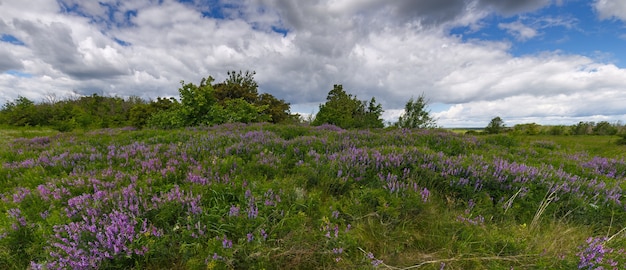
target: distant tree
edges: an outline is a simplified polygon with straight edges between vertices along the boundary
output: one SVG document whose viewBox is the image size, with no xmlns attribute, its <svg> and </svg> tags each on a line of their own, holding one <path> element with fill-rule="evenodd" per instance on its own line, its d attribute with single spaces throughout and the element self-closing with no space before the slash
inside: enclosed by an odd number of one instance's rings
<svg viewBox="0 0 626 270">
<path fill-rule="evenodd" d="M 345 128 L 353 127 L 353 116 L 358 112 L 361 102 L 357 100 L 343 90 L 343 85 L 334 85 L 332 90 L 327 94 L 326 103 L 319 105 L 319 111 L 316 115 L 312 125 L 320 125 L 326 123 L 331 124 Z"/>
<path fill-rule="evenodd" d="M 365 113 L 365 126 L 367 127 L 378 128 L 383 128 L 384 126 L 383 119 L 381 118 L 384 111 L 383 112 L 382 106 L 381 104 L 377 104 L 375 99 L 376 98 L 372 97 L 367 106 L 367 110 Z"/>
<path fill-rule="evenodd" d="M 131 108 L 129 114 L 129 120 L 131 125 L 138 128 L 141 128 L 148 125 L 148 122 L 150 122 L 150 118 L 156 114 L 164 111 L 173 110 L 180 105 L 178 101 L 174 98 L 164 98 L 158 97 L 157 99 L 152 101 L 149 103 L 135 103 Z"/>
<path fill-rule="evenodd" d="M 236 99 L 228 99 L 224 105 L 216 104 L 212 110 L 214 124 L 233 123 L 242 123 L 265 122 L 271 121 L 271 115 L 262 113 L 269 107 L 268 105 L 260 106 L 248 102 L 241 98 Z"/>
<path fill-rule="evenodd" d="M 430 115 L 430 111 L 427 110 L 428 102 L 422 93 L 416 100 L 412 98 L 406 103 L 405 107 L 404 112 L 399 118 L 395 126 L 402 128 L 436 128 L 436 120 Z"/>
<path fill-rule="evenodd" d="M 566 133 L 566 127 L 562 125 L 557 125 L 555 126 L 551 126 L 548 131 L 548 134 L 551 135 L 565 135 Z"/>
<path fill-rule="evenodd" d="M 8 102 L 3 106 L 2 111 L 3 118 L 6 122 L 6 124 L 17 126 L 34 126 L 39 124 L 36 111 L 35 104 L 34 102 L 27 98 L 22 96 L 18 96 L 16 100 Z"/>
<path fill-rule="evenodd" d="M 492 119 L 485 129 L 485 132 L 489 134 L 496 134 L 500 133 L 504 130 L 505 126 L 504 122 L 499 116 Z"/>
<path fill-rule="evenodd" d="M 525 124 L 518 124 L 513 127 L 513 131 L 515 134 L 532 135 L 537 135 L 540 133 L 541 129 L 541 125 L 534 123 L 527 123 Z"/>
<path fill-rule="evenodd" d="M 334 85 L 333 89 L 328 93 L 326 103 L 320 105 L 319 110 L 314 119 L 311 125 L 332 124 L 344 128 L 378 128 L 384 126 L 383 121 L 380 117 L 382 113 L 382 106 L 376 102 L 373 97 L 369 103 L 359 100 L 354 96 L 345 92 L 342 85 Z"/>
<path fill-rule="evenodd" d="M 191 126 L 208 125 L 212 124 L 213 120 L 212 108 L 217 103 L 217 99 L 215 93 L 212 83 L 215 80 L 210 76 L 202 79 L 199 85 L 196 85 L 192 83 L 187 83 L 180 81 L 182 86 L 179 91 L 181 105 L 179 109 L 185 126 Z"/>
<path fill-rule="evenodd" d="M 572 134 L 577 135 L 587 135 L 592 134 L 595 123 L 593 122 L 585 122 L 581 121 L 577 124 L 572 126 L 571 128 Z"/>
<path fill-rule="evenodd" d="M 146 126 L 153 128 L 168 129 L 172 129 L 184 127 L 188 123 L 184 116 L 178 107 L 182 105 L 177 104 L 172 108 L 168 110 L 158 111 L 151 116 L 146 123 Z"/>
<path fill-rule="evenodd" d="M 246 71 L 245 73 L 232 71 L 227 71 L 228 77 L 224 82 L 216 84 L 213 86 L 215 90 L 215 98 L 223 105 L 227 101 L 231 99 L 237 99 L 241 98 L 249 103 L 255 103 L 258 99 L 258 85 L 254 78 L 255 72 Z"/>
<path fill-rule="evenodd" d="M 290 104 L 281 99 L 278 99 L 272 95 L 267 93 L 262 93 L 264 94 L 259 95 L 258 99 L 255 103 L 256 105 L 261 107 L 266 106 L 262 113 L 269 116 L 269 122 L 276 123 L 282 123 L 286 121 L 290 118 Z"/>
<path fill-rule="evenodd" d="M 596 135 L 616 135 L 618 131 L 618 128 L 610 123 L 606 121 L 601 121 L 596 124 L 592 129 L 593 134 Z"/>
</svg>

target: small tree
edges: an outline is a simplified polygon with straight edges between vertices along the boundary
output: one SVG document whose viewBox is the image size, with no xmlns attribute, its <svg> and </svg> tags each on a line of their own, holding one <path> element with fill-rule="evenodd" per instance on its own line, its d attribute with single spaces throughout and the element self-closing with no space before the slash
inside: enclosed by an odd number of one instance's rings
<svg viewBox="0 0 626 270">
<path fill-rule="evenodd" d="M 200 83 L 200 85 L 196 85 L 192 83 L 185 84 L 185 82 L 181 81 L 182 86 L 179 90 L 179 92 L 181 103 L 180 110 L 181 116 L 185 123 L 185 126 L 189 126 L 208 125 L 212 123 L 212 106 L 217 103 L 217 99 L 215 97 L 215 91 L 211 83 L 215 80 L 210 76 L 207 78 L 203 78 Z"/>
<path fill-rule="evenodd" d="M 504 122 L 499 116 L 492 119 L 485 129 L 485 132 L 489 134 L 497 134 L 502 132 L 505 126 Z"/>
<path fill-rule="evenodd" d="M 367 110 L 365 113 L 365 119 L 364 124 L 366 127 L 379 128 L 383 128 L 384 126 L 383 120 L 381 117 L 383 112 L 382 105 L 377 103 L 374 97 L 372 97 L 367 106 Z"/>
<path fill-rule="evenodd" d="M 606 121 L 601 121 L 596 124 L 592 129 L 593 134 L 596 135 L 614 135 L 618 133 L 618 128 L 614 125 L 613 125 Z"/>
<path fill-rule="evenodd" d="M 332 124 L 344 128 L 378 128 L 384 126 L 383 121 L 380 117 L 382 114 L 382 106 L 376 103 L 374 97 L 370 100 L 369 104 L 365 101 L 360 101 L 354 96 L 344 91 L 342 85 L 334 85 L 333 89 L 328 94 L 326 103 L 320 105 L 319 110 L 314 119 L 311 125 Z"/>
<path fill-rule="evenodd" d="M 254 78 L 255 72 L 246 71 L 244 74 L 242 71 L 237 72 L 233 71 L 227 71 L 228 77 L 224 82 L 213 85 L 214 91 L 214 95 L 220 104 L 224 105 L 228 100 L 235 99 L 242 99 L 249 103 L 255 103 L 258 98 L 258 85 Z"/>
<path fill-rule="evenodd" d="M 430 116 L 430 111 L 426 110 L 428 102 L 422 93 L 416 100 L 412 98 L 406 103 L 404 113 L 400 116 L 396 126 L 402 128 L 436 128 L 436 120 Z"/>
<path fill-rule="evenodd" d="M 269 117 L 269 122 L 276 123 L 282 123 L 289 120 L 290 112 L 290 104 L 281 99 L 279 99 L 268 93 L 263 93 L 258 96 L 258 99 L 255 104 L 260 107 L 267 107 L 261 112 Z"/>
</svg>

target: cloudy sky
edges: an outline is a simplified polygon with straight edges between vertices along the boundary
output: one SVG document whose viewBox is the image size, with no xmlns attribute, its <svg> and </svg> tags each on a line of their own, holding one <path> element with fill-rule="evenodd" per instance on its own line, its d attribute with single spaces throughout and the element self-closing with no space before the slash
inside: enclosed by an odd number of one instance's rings
<svg viewBox="0 0 626 270">
<path fill-rule="evenodd" d="M 200 79 L 211 75 L 221 82 L 229 70 L 255 70 L 260 92 L 268 92 L 291 103 L 293 112 L 314 113 L 334 84 L 343 84 L 345 90 L 363 100 L 375 97 L 384 107 L 386 121 L 395 121 L 409 98 L 424 94 L 430 101 L 430 109 L 440 125 L 447 127 L 484 127 L 494 117 L 499 116 L 510 126 L 519 123 L 574 124 L 580 121 L 626 121 L 626 1 L 620 0 L 235 0 L 88 0 L 0 0 L 0 102 L 5 103 L 21 95 L 38 102 L 54 95 L 57 99 L 82 94 L 115 95 L 125 97 L 133 95 L 147 98 L 177 96 L 181 80 L 198 83 Z"/>
</svg>

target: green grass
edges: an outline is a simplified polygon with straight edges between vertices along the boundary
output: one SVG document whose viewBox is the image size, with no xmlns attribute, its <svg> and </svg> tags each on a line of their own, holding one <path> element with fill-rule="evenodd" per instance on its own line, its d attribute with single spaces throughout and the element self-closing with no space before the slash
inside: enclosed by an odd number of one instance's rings
<svg viewBox="0 0 626 270">
<path fill-rule="evenodd" d="M 585 152 L 591 155 L 596 156 L 612 157 L 621 158 L 626 157 L 626 145 L 617 145 L 616 142 L 621 138 L 618 136 L 584 135 L 554 136 L 546 135 L 537 135 L 535 136 L 525 136 L 519 137 L 521 141 L 527 142 L 529 143 L 535 141 L 552 141 L 561 146 L 563 151 L 576 152 Z"/>
<path fill-rule="evenodd" d="M 16 138 L 31 138 L 39 136 L 50 136 L 58 133 L 59 132 L 49 128 L 41 127 L 25 127 L 21 128 L 13 127 L 6 127 L 0 126 L 0 142 L 4 142 L 9 141 Z"/>
</svg>

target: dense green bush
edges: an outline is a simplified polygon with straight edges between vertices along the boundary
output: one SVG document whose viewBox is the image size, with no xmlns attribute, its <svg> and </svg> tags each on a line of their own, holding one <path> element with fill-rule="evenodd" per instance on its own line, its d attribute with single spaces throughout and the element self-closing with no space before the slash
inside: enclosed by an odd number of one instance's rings
<svg viewBox="0 0 626 270">
<path fill-rule="evenodd" d="M 232 122 L 262 122 L 283 123 L 295 120 L 289 113 L 290 105 L 268 93 L 258 94 L 253 72 L 237 73 L 232 71 L 224 82 L 214 84 L 212 77 L 202 79 L 199 85 L 183 82 L 179 90 L 180 102 L 173 98 L 158 98 L 152 101 L 145 101 L 137 97 L 122 98 L 118 97 L 105 97 L 97 95 L 73 97 L 65 100 L 37 103 L 21 96 L 14 101 L 7 102 L 0 111 L 0 124 L 15 126 L 47 126 L 63 132 L 79 129 L 84 130 L 132 126 L 139 128 L 147 126 L 161 128 L 170 128 L 215 125 Z"/>
<path fill-rule="evenodd" d="M 349 94 L 344 90 L 342 85 L 335 85 L 328 94 L 326 103 L 320 105 L 319 110 L 311 124 L 317 126 L 325 124 L 330 124 L 338 126 L 342 128 L 381 128 L 385 126 L 381 117 L 383 111 L 381 105 L 376 103 L 375 97 L 368 102 L 358 100 L 356 96 Z"/>
</svg>

